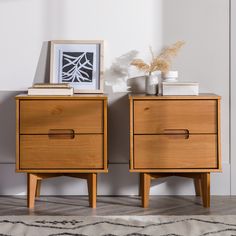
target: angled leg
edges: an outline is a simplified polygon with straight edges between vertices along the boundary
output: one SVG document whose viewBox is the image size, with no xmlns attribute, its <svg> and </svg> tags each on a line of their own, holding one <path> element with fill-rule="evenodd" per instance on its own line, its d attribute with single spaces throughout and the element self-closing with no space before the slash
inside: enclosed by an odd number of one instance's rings
<svg viewBox="0 0 236 236">
<path fill-rule="evenodd" d="M 202 196 L 203 206 L 207 208 L 211 207 L 210 206 L 210 173 L 203 173 L 201 176 L 201 180 L 202 192 Z"/>
<path fill-rule="evenodd" d="M 149 195 L 150 189 L 151 175 L 147 173 L 142 173 L 141 176 L 143 185 L 142 194 L 142 206 L 143 208 L 147 208 L 149 205 Z"/>
<path fill-rule="evenodd" d="M 41 184 L 41 180 L 37 180 L 36 194 L 35 197 L 39 197 L 40 195 Z"/>
<path fill-rule="evenodd" d="M 32 174 L 28 174 L 28 194 L 27 192 L 28 196 L 28 207 L 30 208 L 34 208 L 35 200 L 36 191 L 37 181 L 37 175 Z"/>
<path fill-rule="evenodd" d="M 143 185 L 143 178 L 141 172 L 139 175 L 139 191 L 138 195 L 142 197 Z"/>
<path fill-rule="evenodd" d="M 92 174 L 88 174 L 88 180 L 87 178 L 88 183 L 88 187 L 89 201 L 89 206 L 93 208 L 96 208 L 96 204 L 97 188 L 97 174 L 95 173 L 90 173 Z"/>
<path fill-rule="evenodd" d="M 60 176 L 69 176 L 78 178 L 87 179 L 88 188 L 89 196 L 89 203 L 90 207 L 95 208 L 96 208 L 96 204 L 97 186 L 97 174 L 95 173 L 80 173 L 76 174 L 66 173 L 57 174 L 51 173 L 42 173 L 34 174 L 28 173 L 28 175 L 27 182 L 28 180 L 27 189 L 27 196 L 28 194 L 27 203 L 29 208 L 34 208 L 35 202 L 35 197 L 39 196 L 40 194 L 41 180 L 47 178 L 55 177 Z"/>
<path fill-rule="evenodd" d="M 202 195 L 201 192 L 201 179 L 197 178 L 195 178 L 194 181 L 195 190 L 196 196 L 201 196 Z"/>
</svg>

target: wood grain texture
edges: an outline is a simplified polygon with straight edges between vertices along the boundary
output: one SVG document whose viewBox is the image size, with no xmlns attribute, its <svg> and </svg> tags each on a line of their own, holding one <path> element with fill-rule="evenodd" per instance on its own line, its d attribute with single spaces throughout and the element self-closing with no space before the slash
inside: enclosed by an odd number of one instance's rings
<svg viewBox="0 0 236 236">
<path fill-rule="evenodd" d="M 63 174 L 61 175 L 70 177 L 83 179 L 87 180 L 88 179 L 88 175 L 90 174 L 86 173 L 65 173 L 67 174 Z"/>
<path fill-rule="evenodd" d="M 103 133 L 103 101 L 97 100 L 99 101 L 81 100 L 82 101 L 66 100 L 25 100 L 20 102 L 20 134 L 48 134 L 50 129 L 69 129 L 74 130 L 75 134 L 82 133 Z"/>
<path fill-rule="evenodd" d="M 131 94 L 129 95 L 129 99 L 138 100 L 179 100 L 177 99 L 186 100 L 204 100 L 219 99 L 220 101 L 221 97 L 220 96 L 212 93 L 201 93 L 197 96 L 190 96 L 182 95 L 184 96 L 179 95 L 173 96 L 164 96 L 148 95 L 140 93 L 141 94 Z"/>
<path fill-rule="evenodd" d="M 106 173 L 108 172 L 107 161 L 107 96 L 101 95 L 86 95 L 76 95 L 68 97 L 62 96 L 36 96 L 20 95 L 16 96 L 16 128 L 16 170 L 17 172 L 46 173 L 91 173 L 95 172 L 98 173 L 102 172 Z M 98 153 L 102 153 L 102 165 L 99 161 L 99 170 L 92 160 L 90 165 L 83 169 L 79 169 L 72 164 L 72 168 L 69 169 L 65 167 L 58 169 L 52 169 L 44 167 L 41 170 L 40 168 L 34 169 L 35 165 L 31 168 L 24 169 L 20 168 L 20 151 L 19 153 L 20 145 L 19 141 L 20 137 L 19 131 L 20 123 L 20 118 L 22 118 L 22 112 L 20 108 L 20 104 L 27 102 L 31 103 L 32 102 L 46 102 L 42 104 L 49 103 L 51 104 L 55 102 L 62 103 L 71 107 L 64 110 L 68 113 L 63 115 L 69 119 L 59 120 L 63 123 L 64 127 L 68 127 L 67 121 L 74 118 L 70 118 L 79 113 L 79 110 L 74 113 L 73 109 L 74 107 L 68 103 L 72 101 L 73 104 L 78 104 L 80 103 L 90 105 L 88 104 L 93 104 L 94 111 L 83 106 L 78 106 L 82 109 L 83 108 L 89 112 L 80 112 L 80 116 L 84 114 L 87 116 L 95 117 L 94 120 L 96 120 L 94 124 L 98 124 L 99 127 L 103 129 L 100 132 L 104 134 L 101 142 L 101 147 L 99 147 Z M 57 137 L 60 138 L 59 143 L 62 143 L 64 139 L 69 139 L 64 142 L 69 142 L 74 135 L 74 131 L 73 129 L 55 129 L 49 124 L 45 124 L 48 125 L 49 130 L 46 131 L 50 133 L 50 141 L 54 140 L 56 142 Z M 38 128 L 44 127 L 43 119 L 38 121 L 38 117 L 33 115 L 29 119 L 35 119 L 32 123 L 36 122 L 38 124 Z M 72 130 L 73 133 L 69 135 L 65 134 L 67 130 Z M 51 120 L 52 124 L 56 124 L 58 120 Z M 51 130 L 52 131 L 58 131 L 59 135 L 57 136 L 57 132 L 52 134 Z M 89 144 L 84 144 L 90 147 L 92 142 L 87 143 Z M 94 131 L 94 127 L 91 126 L 89 129 Z M 34 129 L 32 135 L 37 134 Z M 55 109 L 54 112 L 57 116 L 57 109 Z M 27 115 L 25 115 L 25 119 L 28 120 Z M 43 112 L 39 117 L 44 116 Z M 92 150 L 87 153 L 90 155 Z M 34 150 L 30 150 L 30 152 L 34 152 Z M 82 120 L 86 119 L 84 116 Z M 83 127 L 84 130 L 88 128 Z M 84 158 L 91 158 L 91 156 Z M 60 114 L 60 108 L 58 111 Z M 46 117 L 46 123 L 48 121 Z M 82 124 L 78 125 L 82 127 Z M 95 165 L 97 169 L 94 169 Z M 97 103 L 98 107 L 95 106 Z M 41 133 L 45 133 L 43 132 L 39 131 Z M 99 113 L 96 112 L 99 110 Z"/>
<path fill-rule="evenodd" d="M 202 196 L 202 194 L 201 191 L 202 193 L 201 186 L 201 179 L 197 178 L 195 178 L 194 181 L 195 192 L 196 196 Z"/>
<path fill-rule="evenodd" d="M 130 105 L 130 169 L 133 169 L 134 167 L 133 149 L 134 148 L 133 145 L 133 121 L 134 123 L 133 114 L 133 100 L 130 100 L 129 107 Z"/>
<path fill-rule="evenodd" d="M 131 169 L 128 171 L 135 173 L 143 173 L 147 172 L 152 173 L 171 173 L 169 172 L 176 173 L 184 173 L 182 172 L 189 173 L 200 173 L 211 172 L 215 173 L 222 172 L 222 169 L 195 169 L 197 168 L 193 169 L 189 168 L 185 169 L 175 169 L 177 168 L 167 169 L 159 168 L 151 169 L 145 168 L 147 169 Z"/>
<path fill-rule="evenodd" d="M 142 196 L 143 186 L 143 177 L 141 172 L 139 175 L 139 191 L 138 195 L 141 196 Z"/>
<path fill-rule="evenodd" d="M 67 169 L 64 168 L 60 169 L 20 169 L 15 171 L 17 172 L 22 173 L 42 173 L 42 172 L 46 174 L 66 174 L 85 173 L 108 173 L 108 169 L 77 169 Z"/>
<path fill-rule="evenodd" d="M 202 200 L 203 204 L 204 207 L 209 208 L 210 206 L 210 173 L 141 173 L 141 179 L 139 188 L 141 189 L 142 206 L 145 208 L 148 207 L 149 203 L 149 197 L 150 183 L 151 179 L 155 179 L 164 178 L 171 176 L 178 176 L 188 178 L 193 178 L 195 187 L 196 195 L 197 196 L 202 196 Z"/>
<path fill-rule="evenodd" d="M 141 94 L 132 94 L 129 96 L 130 104 L 141 102 L 159 102 L 159 103 L 168 101 L 169 102 L 174 102 L 179 101 L 183 102 L 183 107 L 185 102 L 189 102 L 189 101 L 193 102 L 195 101 L 199 102 L 203 104 L 206 102 L 208 103 L 209 101 L 215 103 L 214 108 L 215 111 L 214 116 L 215 131 L 217 136 L 216 140 L 216 149 L 215 148 L 215 144 L 211 144 L 214 148 L 213 153 L 216 150 L 216 154 L 215 158 L 217 165 L 216 169 L 214 163 L 214 167 L 200 169 L 192 168 L 179 169 L 174 167 L 169 169 L 159 168 L 152 169 L 148 167 L 149 168 L 139 168 L 135 167 L 131 164 L 135 162 L 134 155 L 135 149 L 133 145 L 133 129 L 134 131 L 133 122 L 135 125 L 135 121 L 133 113 L 133 109 L 130 109 L 130 167 L 130 172 L 141 172 L 143 173 L 148 172 L 153 173 L 158 172 L 167 173 L 171 171 L 179 173 L 183 171 L 187 173 L 194 172 L 194 173 L 201 172 L 221 172 L 221 156 L 220 133 L 220 96 L 213 94 L 201 94 L 198 96 L 149 96 Z M 163 130 L 163 133 L 166 134 L 166 131 L 177 130 L 168 128 Z M 177 136 L 177 132 L 173 132 L 173 138 L 175 134 L 177 138 L 182 136 L 181 135 Z M 157 112 L 156 116 L 150 119 L 158 119 L 159 116 Z M 185 133 L 182 137 L 187 137 L 189 133 Z M 142 112 L 138 114 L 140 117 L 144 115 Z M 198 126 L 202 126 L 201 122 L 198 121 Z M 157 131 L 150 133 L 153 135 Z M 182 131 L 186 129 L 178 129 Z M 147 122 L 147 127 L 150 124 Z M 172 135 L 169 132 L 168 135 Z M 203 123 L 206 123 L 205 120 Z M 184 132 L 179 132 L 182 133 Z M 191 137 L 191 132 L 190 135 Z"/>
<path fill-rule="evenodd" d="M 134 135 L 134 169 L 156 169 L 160 168 L 171 169 L 181 168 L 179 169 L 192 168 L 211 168 L 213 169 L 218 167 L 217 158 L 217 135 L 190 135 L 188 139 L 171 137 L 167 135 Z"/>
<path fill-rule="evenodd" d="M 203 102 L 200 100 L 181 100 L 152 100 L 134 101 L 134 134 L 164 134 L 165 130 L 188 130 L 190 134 L 197 133 L 210 133 L 214 134 L 217 133 L 217 121 L 216 117 L 217 111 L 217 100 L 206 100 Z"/>
<path fill-rule="evenodd" d="M 94 135 L 90 134 L 88 135 L 75 135 L 74 139 L 51 139 L 46 135 L 20 135 L 20 168 L 23 169 L 95 169 L 104 169 L 103 154 L 103 135 L 99 134 Z"/>
<path fill-rule="evenodd" d="M 37 183 L 36 190 L 35 197 L 39 197 L 40 196 L 41 184 L 41 180 L 39 179 L 38 178 Z"/>
<path fill-rule="evenodd" d="M 222 169 L 222 160 L 221 145 L 221 100 L 218 100 L 218 104 L 216 105 L 218 105 L 217 109 L 218 107 L 217 114 L 217 118 L 218 124 L 217 122 L 218 136 L 218 143 L 217 141 L 218 147 L 218 151 L 217 149 L 218 153 L 217 152 L 218 160 L 218 168 L 221 169 Z"/>
<path fill-rule="evenodd" d="M 21 95 L 16 97 L 16 168 L 17 172 L 28 172 L 28 208 L 34 208 L 35 198 L 40 195 L 40 186 L 43 179 L 61 176 L 67 176 L 86 179 L 89 186 L 89 203 L 91 207 L 96 208 L 97 180 L 97 172 L 108 172 L 107 143 L 107 96 L 98 95 L 54 96 L 33 96 Z"/>
<path fill-rule="evenodd" d="M 37 175 L 32 174 L 28 174 L 28 188 L 27 186 L 28 192 L 28 200 L 27 198 L 28 204 L 28 208 L 34 208 L 35 200 L 36 193 L 37 181 Z"/>
<path fill-rule="evenodd" d="M 20 104 L 19 100 L 16 100 L 16 170 L 19 170 L 20 167 L 18 166 L 20 165 L 19 160 L 19 148 L 20 148 L 19 144 L 20 146 L 19 141 L 19 137 L 20 127 L 19 129 L 20 115 L 19 113 L 20 107 L 19 108 Z"/>
<path fill-rule="evenodd" d="M 108 147 L 107 142 L 108 136 L 108 132 L 107 128 L 108 124 L 107 125 L 108 121 L 107 116 L 108 111 L 107 113 L 107 109 L 108 103 L 107 105 L 107 100 L 104 100 L 103 103 L 103 157 L 104 165 L 103 163 L 104 169 L 104 170 L 108 170 L 108 156 L 107 151 Z"/>
<path fill-rule="evenodd" d="M 181 177 L 189 178 L 196 179 L 201 179 L 201 174 L 199 173 L 173 173 L 173 175 Z"/>
<path fill-rule="evenodd" d="M 148 208 L 149 206 L 149 195 L 150 191 L 151 177 L 149 173 L 143 173 L 141 174 L 142 182 L 142 191 L 141 195 L 142 201 L 142 207 L 144 208 Z"/>
<path fill-rule="evenodd" d="M 205 208 L 209 208 L 210 206 L 210 173 L 203 173 L 201 179 L 202 193 L 202 197 L 203 205 Z"/>
<path fill-rule="evenodd" d="M 88 174 L 88 178 L 87 182 L 88 184 L 89 200 L 89 206 L 93 208 L 96 208 L 96 203 L 97 187 L 97 174 L 95 173 L 90 173 L 92 174 Z"/>
<path fill-rule="evenodd" d="M 90 173 L 82 174 L 78 173 L 72 174 L 51 174 L 41 173 L 35 174 L 29 173 L 27 177 L 27 182 L 28 182 L 27 186 L 28 192 L 27 196 L 28 208 L 34 208 L 35 202 L 35 197 L 39 197 L 40 195 L 40 189 L 41 181 L 44 179 L 61 176 L 68 176 L 77 178 L 86 179 L 87 181 L 88 187 L 89 203 L 90 207 L 95 208 L 96 208 L 96 204 L 97 184 L 97 174 L 95 173 Z"/>
<path fill-rule="evenodd" d="M 140 189 L 143 189 L 142 194 L 142 206 L 147 207 L 149 203 L 149 194 L 146 188 L 150 189 L 150 179 L 160 178 L 175 175 L 194 179 L 195 189 L 197 196 L 202 196 L 203 206 L 207 208 L 210 207 L 210 172 L 221 171 L 220 121 L 220 96 L 212 94 L 202 94 L 198 96 L 149 96 L 138 94 L 129 96 L 130 102 L 130 132 L 130 168 L 130 172 L 140 172 L 142 178 L 140 181 Z"/>
</svg>

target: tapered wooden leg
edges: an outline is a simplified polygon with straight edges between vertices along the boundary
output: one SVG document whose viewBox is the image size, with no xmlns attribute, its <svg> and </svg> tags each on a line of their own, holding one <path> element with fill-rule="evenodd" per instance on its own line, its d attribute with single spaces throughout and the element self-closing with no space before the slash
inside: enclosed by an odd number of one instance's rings
<svg viewBox="0 0 236 236">
<path fill-rule="evenodd" d="M 39 197 L 40 195 L 41 184 L 41 180 L 37 180 L 36 194 L 35 197 Z"/>
<path fill-rule="evenodd" d="M 97 188 L 97 174 L 95 173 L 90 173 L 92 174 L 88 174 L 88 180 L 87 178 L 88 183 L 88 187 L 89 201 L 89 206 L 93 208 L 96 208 L 96 204 Z"/>
<path fill-rule="evenodd" d="M 139 194 L 138 195 L 142 197 L 143 187 L 143 178 L 141 173 L 140 172 L 139 179 Z"/>
<path fill-rule="evenodd" d="M 30 208 L 34 208 L 35 200 L 36 191 L 37 181 L 37 175 L 32 174 L 28 174 L 28 199 L 27 197 L 28 207 Z"/>
<path fill-rule="evenodd" d="M 151 175 L 147 173 L 141 173 L 142 181 L 143 185 L 142 194 L 142 206 L 143 208 L 147 208 L 149 205 L 149 195 L 150 189 Z"/>
<path fill-rule="evenodd" d="M 197 178 L 194 179 L 195 192 L 196 196 L 201 196 L 201 179 Z"/>
<path fill-rule="evenodd" d="M 202 196 L 203 206 L 207 208 L 211 207 L 210 206 L 210 173 L 203 173 L 201 176 L 201 182 L 202 192 Z"/>
</svg>

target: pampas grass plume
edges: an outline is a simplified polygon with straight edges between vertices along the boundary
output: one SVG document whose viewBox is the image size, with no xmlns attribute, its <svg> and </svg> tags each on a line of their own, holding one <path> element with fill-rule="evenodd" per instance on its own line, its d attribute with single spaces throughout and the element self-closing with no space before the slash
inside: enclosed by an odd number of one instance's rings
<svg viewBox="0 0 236 236">
<path fill-rule="evenodd" d="M 176 56 L 185 43 L 184 41 L 177 41 L 176 43 L 170 46 L 163 49 L 160 54 L 155 57 L 153 51 L 151 47 L 149 47 L 152 58 L 151 62 L 149 64 L 144 62 L 142 59 L 134 59 L 131 63 L 131 65 L 135 66 L 138 69 L 145 72 L 146 73 L 151 74 L 151 73 L 156 71 L 160 71 L 165 74 L 166 73 L 170 70 L 171 62 L 172 58 Z"/>
</svg>

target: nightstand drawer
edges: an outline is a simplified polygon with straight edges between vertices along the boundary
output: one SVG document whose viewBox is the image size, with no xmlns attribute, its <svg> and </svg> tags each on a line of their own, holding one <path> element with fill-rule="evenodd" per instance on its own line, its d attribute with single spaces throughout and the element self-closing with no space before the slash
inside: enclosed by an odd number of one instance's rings
<svg viewBox="0 0 236 236">
<path fill-rule="evenodd" d="M 171 168 L 175 169 L 179 168 L 183 169 L 188 168 L 194 169 L 195 168 L 218 168 L 217 157 L 217 135 L 206 134 L 204 135 L 189 135 L 188 137 L 184 135 L 134 135 L 134 168 L 140 169 Z"/>
<path fill-rule="evenodd" d="M 162 134 L 169 130 L 186 130 L 190 133 L 206 133 L 213 134 L 217 133 L 217 100 L 175 100 L 149 100 L 145 101 L 141 100 L 135 100 L 134 103 L 134 134 Z"/>
<path fill-rule="evenodd" d="M 69 136 L 63 135 L 20 135 L 20 169 L 74 169 L 78 168 L 83 169 L 100 169 L 104 168 L 103 155 L 104 152 L 103 147 L 103 135 L 99 134 L 89 135 L 84 134 L 80 135 Z"/>
<path fill-rule="evenodd" d="M 20 134 L 48 134 L 50 130 L 59 130 L 68 129 L 73 130 L 74 133 L 103 133 L 103 101 L 101 100 L 94 101 L 88 100 L 47 100 L 20 100 Z"/>
</svg>

